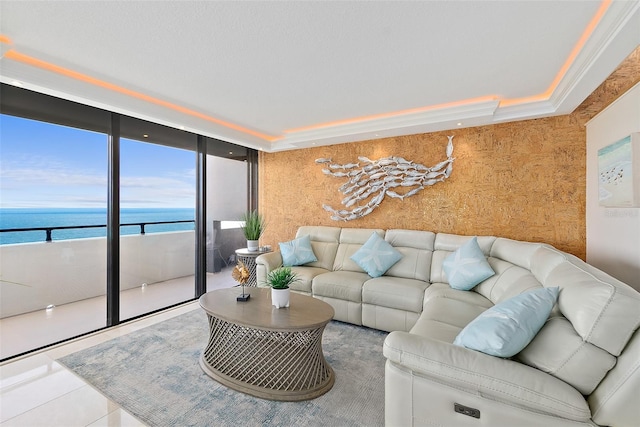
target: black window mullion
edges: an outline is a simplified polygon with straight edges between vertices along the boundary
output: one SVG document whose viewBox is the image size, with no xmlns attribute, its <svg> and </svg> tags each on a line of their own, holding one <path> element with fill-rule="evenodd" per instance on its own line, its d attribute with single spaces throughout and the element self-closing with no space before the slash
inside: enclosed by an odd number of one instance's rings
<svg viewBox="0 0 640 427">
<path fill-rule="evenodd" d="M 258 209 L 258 153 L 256 150 L 248 149 L 247 152 L 247 208 L 250 212 Z"/>
<path fill-rule="evenodd" d="M 195 294 L 197 299 L 206 292 L 206 223 L 207 219 L 206 206 L 206 142 L 205 137 L 198 135 L 197 140 L 196 165 L 196 201 L 195 224 L 196 233 L 195 258 Z"/>
<path fill-rule="evenodd" d="M 113 326 L 120 323 L 120 302 L 119 298 L 120 278 L 120 232 L 119 228 L 120 220 L 120 118 L 119 114 L 111 113 L 111 127 L 108 140 L 108 185 L 107 218 L 107 287 L 106 291 L 107 299 L 107 326 Z"/>
</svg>

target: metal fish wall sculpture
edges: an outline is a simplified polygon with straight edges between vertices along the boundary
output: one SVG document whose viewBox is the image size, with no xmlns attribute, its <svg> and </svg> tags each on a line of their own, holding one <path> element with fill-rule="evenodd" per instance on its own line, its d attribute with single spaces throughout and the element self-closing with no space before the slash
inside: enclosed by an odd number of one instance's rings
<svg viewBox="0 0 640 427">
<path fill-rule="evenodd" d="M 350 163 L 343 165 L 332 163 L 331 158 L 319 158 L 314 161 L 327 167 L 322 170 L 325 175 L 348 178 L 338 190 L 346 196 L 341 202 L 346 209 L 337 210 L 327 205 L 323 205 L 323 209 L 331 213 L 331 219 L 338 221 L 347 221 L 361 218 L 369 214 L 382 203 L 385 196 L 401 199 L 415 195 L 426 187 L 443 181 L 449 177 L 452 171 L 453 163 L 453 136 L 448 136 L 448 142 L 446 150 L 447 159 L 432 167 L 428 167 L 395 156 L 382 158 L 378 160 L 371 160 L 366 157 L 358 157 L 359 163 Z"/>
</svg>

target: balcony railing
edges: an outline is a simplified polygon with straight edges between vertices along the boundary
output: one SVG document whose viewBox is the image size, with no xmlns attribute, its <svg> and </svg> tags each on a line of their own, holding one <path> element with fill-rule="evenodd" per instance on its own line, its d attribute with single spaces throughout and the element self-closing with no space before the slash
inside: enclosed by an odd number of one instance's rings
<svg viewBox="0 0 640 427">
<path fill-rule="evenodd" d="M 3 244 L 0 247 L 0 319 L 43 309 L 49 305 L 58 306 L 72 302 L 104 295 L 106 291 L 106 274 L 107 244 L 105 235 L 65 239 L 39 240 L 35 242 Z M 152 284 L 182 277 L 193 276 L 195 263 L 195 230 L 146 231 L 144 226 L 181 223 L 194 223 L 193 219 L 179 221 L 143 222 L 120 226 L 139 226 L 138 233 L 120 235 L 120 290 L 139 288 L 144 284 Z M 216 233 L 207 232 L 207 272 L 218 272 L 224 263 L 239 247 L 243 247 L 245 240 L 240 228 L 220 228 Z M 54 231 L 70 227 L 32 227 L 24 231 Z M 95 228 L 103 226 L 74 226 Z M 214 252 L 214 240 L 218 246 Z"/>
<path fill-rule="evenodd" d="M 11 229 L 0 229 L 0 233 L 9 232 L 19 232 L 42 231 L 46 232 L 45 242 L 52 242 L 52 232 L 55 230 L 86 229 L 93 228 L 106 228 L 106 223 L 101 225 L 82 225 L 68 226 L 46 227 L 19 228 Z M 120 227 L 131 226 L 140 226 L 140 234 L 146 235 L 145 226 L 150 225 L 158 225 L 184 223 L 195 223 L 195 220 L 178 220 L 174 221 L 141 222 L 120 224 Z"/>
</svg>

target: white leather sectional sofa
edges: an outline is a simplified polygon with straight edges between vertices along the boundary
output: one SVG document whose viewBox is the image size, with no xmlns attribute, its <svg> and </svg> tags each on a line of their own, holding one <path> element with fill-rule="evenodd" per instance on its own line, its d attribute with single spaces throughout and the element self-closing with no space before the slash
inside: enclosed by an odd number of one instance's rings
<svg viewBox="0 0 640 427">
<path fill-rule="evenodd" d="M 292 268 L 301 279 L 291 289 L 326 301 L 335 308 L 335 319 L 391 332 L 385 339 L 383 353 L 386 358 L 385 401 L 385 418 L 387 426 L 595 426 L 640 426 L 640 293 L 575 257 L 545 244 L 517 241 L 497 237 L 479 236 L 478 243 L 495 274 L 468 291 L 451 289 L 443 269 L 444 259 L 471 238 L 466 236 L 410 230 L 381 230 L 312 226 L 302 226 L 295 237 L 309 236 L 317 261 Z M 462 329 L 484 311 L 509 298 L 530 290 L 556 286 L 560 288 L 557 303 L 543 327 L 525 349 L 511 358 L 501 358 L 452 344 Z M 375 231 L 403 255 L 382 277 L 372 278 L 350 258 L 367 240 Z M 258 284 L 263 283 L 268 272 L 283 265 L 280 252 L 274 252 L 257 257 Z"/>
</svg>

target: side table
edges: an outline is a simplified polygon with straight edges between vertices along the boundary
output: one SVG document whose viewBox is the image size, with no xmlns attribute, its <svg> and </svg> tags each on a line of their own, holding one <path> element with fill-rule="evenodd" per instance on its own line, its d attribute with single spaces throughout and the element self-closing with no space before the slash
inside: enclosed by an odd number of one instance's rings
<svg viewBox="0 0 640 427">
<path fill-rule="evenodd" d="M 256 259 L 259 255 L 271 252 L 271 250 L 264 250 L 260 249 L 257 251 L 251 251 L 246 248 L 242 248 L 235 251 L 237 260 L 241 261 L 245 265 L 249 272 L 250 276 L 245 286 L 257 286 Z"/>
</svg>

